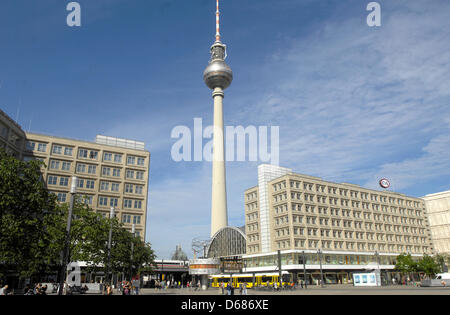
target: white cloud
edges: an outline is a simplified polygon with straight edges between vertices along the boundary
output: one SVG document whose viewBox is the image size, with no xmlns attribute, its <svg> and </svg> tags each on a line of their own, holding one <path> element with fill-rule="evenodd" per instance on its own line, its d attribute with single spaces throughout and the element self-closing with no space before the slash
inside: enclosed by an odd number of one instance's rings
<svg viewBox="0 0 450 315">
<path fill-rule="evenodd" d="M 396 188 L 403 189 L 410 187 L 426 172 L 428 179 L 450 174 L 450 160 L 444 157 L 450 155 L 450 148 L 442 139 L 449 132 L 450 102 L 450 42 L 443 39 L 448 37 L 450 6 L 428 6 L 424 3 L 410 5 L 410 1 L 395 9 L 385 5 L 382 27 L 378 29 L 371 29 L 357 18 L 340 21 L 328 22 L 308 37 L 292 40 L 271 56 L 265 66 L 262 77 L 268 77 L 267 85 L 270 92 L 253 105 L 239 112 L 242 119 L 248 116 L 258 117 L 260 123 L 280 124 L 280 160 L 282 165 L 290 167 L 299 172 L 323 177 L 328 180 L 361 182 L 368 186 L 375 182 L 374 175 L 381 173 L 396 177 Z M 412 164 L 419 164 L 424 172 L 416 172 Z M 435 143 L 440 143 L 439 154 L 435 153 Z"/>
</svg>

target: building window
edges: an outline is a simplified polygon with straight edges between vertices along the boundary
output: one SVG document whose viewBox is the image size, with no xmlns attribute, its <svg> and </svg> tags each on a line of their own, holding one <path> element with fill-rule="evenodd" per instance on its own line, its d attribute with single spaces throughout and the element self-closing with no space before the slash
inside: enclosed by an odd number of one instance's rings
<svg viewBox="0 0 450 315">
<path fill-rule="evenodd" d="M 126 178 L 132 178 L 133 180 L 134 176 L 134 171 L 132 170 L 126 170 Z"/>
<path fill-rule="evenodd" d="M 89 165 L 88 168 L 88 173 L 91 174 L 96 174 L 96 165 Z"/>
<path fill-rule="evenodd" d="M 133 185 L 131 184 L 125 184 L 125 192 L 128 193 L 133 193 Z"/>
<path fill-rule="evenodd" d="M 110 176 L 111 174 L 111 168 L 107 167 L 103 167 L 102 170 L 102 175 L 105 176 Z"/>
<path fill-rule="evenodd" d="M 49 176 L 48 177 L 48 181 L 47 181 L 49 185 L 56 185 L 57 183 L 57 176 L 53 176 L 51 175 Z"/>
<path fill-rule="evenodd" d="M 111 191 L 116 192 L 120 191 L 119 190 L 119 183 L 111 183 Z"/>
<path fill-rule="evenodd" d="M 118 154 L 114 154 L 114 162 L 118 163 L 122 163 L 122 155 Z"/>
<path fill-rule="evenodd" d="M 136 158 L 133 156 L 128 156 L 127 159 L 127 164 L 130 165 L 134 165 L 135 163 Z"/>
<path fill-rule="evenodd" d="M 77 183 L 77 187 L 80 188 L 84 188 L 84 179 L 78 179 Z"/>
<path fill-rule="evenodd" d="M 62 162 L 62 170 L 65 171 L 70 171 L 71 163 L 72 162 Z"/>
<path fill-rule="evenodd" d="M 112 153 L 104 153 L 104 157 L 103 160 L 106 161 L 112 161 Z"/>
<path fill-rule="evenodd" d="M 143 186 L 137 185 L 135 187 L 135 193 L 137 194 L 141 194 L 142 196 L 143 190 Z"/>
<path fill-rule="evenodd" d="M 124 208 L 132 208 L 132 200 L 126 199 L 124 199 Z"/>
<path fill-rule="evenodd" d="M 133 224 L 140 224 L 141 220 L 141 216 L 133 216 Z"/>
<path fill-rule="evenodd" d="M 62 146 L 58 145 L 53 145 L 52 153 L 53 152 L 55 154 L 62 154 Z"/>
<path fill-rule="evenodd" d="M 89 157 L 90 159 L 94 159 L 97 160 L 98 156 L 98 152 L 96 151 L 90 151 Z"/>
<path fill-rule="evenodd" d="M 140 200 L 135 200 L 134 204 L 134 208 L 139 209 L 143 208 L 142 207 L 142 201 Z"/>
<path fill-rule="evenodd" d="M 84 164 L 77 164 L 76 168 L 76 172 L 79 173 L 85 173 L 86 171 L 86 165 Z"/>
<path fill-rule="evenodd" d="M 73 150 L 73 148 L 69 147 L 65 147 L 64 151 L 64 155 L 68 156 L 72 156 Z"/>
<path fill-rule="evenodd" d="M 107 191 L 109 190 L 109 182 L 107 182 L 101 181 L 100 186 L 100 190 Z"/>
<path fill-rule="evenodd" d="M 40 152 L 46 152 L 46 148 L 47 144 L 43 143 L 39 143 L 38 145 L 38 149 L 36 149 Z"/>
<path fill-rule="evenodd" d="M 130 223 L 131 221 L 131 215 L 124 214 L 122 217 L 122 222 L 125 223 Z"/>
<path fill-rule="evenodd" d="M 118 198 L 110 198 L 110 206 L 113 207 L 117 207 L 118 203 Z"/>
<path fill-rule="evenodd" d="M 94 189 L 95 183 L 95 181 L 93 180 L 87 180 L 86 183 L 86 188 L 89 189 Z"/>
<path fill-rule="evenodd" d="M 66 202 L 66 193 L 58 193 L 57 196 L 57 200 L 60 202 Z"/>
<path fill-rule="evenodd" d="M 68 186 L 68 182 L 69 178 L 67 177 L 60 177 L 60 181 L 59 185 L 62 186 Z"/>
<path fill-rule="evenodd" d="M 145 158 L 139 157 L 138 156 L 137 163 L 139 166 L 144 166 L 145 164 Z"/>
<path fill-rule="evenodd" d="M 59 169 L 60 162 L 59 161 L 51 160 L 50 163 L 50 169 Z"/>
<path fill-rule="evenodd" d="M 136 174 L 136 179 L 143 180 L 144 178 L 144 172 L 142 171 L 137 171 Z"/>
<path fill-rule="evenodd" d="M 109 198 L 100 196 L 99 199 L 99 206 L 105 206 L 109 205 L 107 203 L 107 199 Z"/>
<path fill-rule="evenodd" d="M 120 177 L 120 169 L 118 168 L 113 168 L 113 176 L 116 177 Z"/>
<path fill-rule="evenodd" d="M 84 149 L 79 149 L 79 152 L 78 157 L 81 158 L 87 158 L 88 156 L 88 150 Z"/>
<path fill-rule="evenodd" d="M 26 149 L 30 151 L 34 151 L 35 149 L 35 142 L 27 141 L 26 145 Z"/>
</svg>

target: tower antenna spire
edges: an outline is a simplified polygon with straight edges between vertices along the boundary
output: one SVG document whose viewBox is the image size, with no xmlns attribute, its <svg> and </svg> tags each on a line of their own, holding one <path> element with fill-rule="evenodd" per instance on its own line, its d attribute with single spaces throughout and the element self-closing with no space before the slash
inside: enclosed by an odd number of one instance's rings
<svg viewBox="0 0 450 315">
<path fill-rule="evenodd" d="M 219 0 L 216 0 L 216 33 L 216 42 L 220 42 L 220 37 L 221 39 L 220 32 L 220 17 L 219 4 Z"/>
</svg>

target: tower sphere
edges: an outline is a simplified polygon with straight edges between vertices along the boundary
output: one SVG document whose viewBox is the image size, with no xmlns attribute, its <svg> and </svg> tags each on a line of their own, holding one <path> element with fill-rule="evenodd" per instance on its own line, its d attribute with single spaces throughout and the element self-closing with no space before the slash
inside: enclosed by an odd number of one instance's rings
<svg viewBox="0 0 450 315">
<path fill-rule="evenodd" d="M 214 89 L 218 87 L 225 89 L 230 85 L 233 79 L 233 74 L 231 69 L 222 59 L 216 59 L 211 61 L 204 71 L 203 78 L 206 84 L 210 89 Z"/>
</svg>

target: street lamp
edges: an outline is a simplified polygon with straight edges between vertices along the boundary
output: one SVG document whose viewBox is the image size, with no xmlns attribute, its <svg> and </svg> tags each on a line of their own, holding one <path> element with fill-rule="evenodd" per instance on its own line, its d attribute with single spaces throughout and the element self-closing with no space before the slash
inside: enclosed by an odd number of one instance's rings
<svg viewBox="0 0 450 315">
<path fill-rule="evenodd" d="M 132 239 L 131 246 L 131 256 L 130 271 L 130 275 L 129 276 L 131 282 L 132 280 L 132 276 L 133 260 L 134 246 L 134 242 Z M 132 227 L 132 232 L 131 232 L 134 239 L 135 233 L 135 225 L 133 222 Z"/>
<path fill-rule="evenodd" d="M 306 262 L 305 251 L 302 251 L 303 261 L 304 278 L 304 280 L 305 289 L 307 289 L 307 285 L 306 272 L 306 264 L 305 266 Z"/>
<path fill-rule="evenodd" d="M 111 221 L 109 233 L 108 244 L 108 249 L 107 262 L 105 275 L 106 277 L 106 283 L 110 284 L 109 283 L 110 266 L 111 256 L 111 251 L 112 235 L 112 231 L 113 223 L 112 219 L 114 218 L 115 213 L 115 209 L 116 208 L 112 207 L 110 209 L 110 217 Z"/>
<path fill-rule="evenodd" d="M 64 248 L 62 254 L 62 261 L 60 273 L 59 288 L 58 296 L 63 294 L 63 290 L 66 271 L 68 262 L 69 252 L 70 232 L 73 212 L 74 198 L 77 190 L 78 178 L 74 175 L 71 182 L 70 197 L 68 217 L 67 222 L 65 239 L 64 244 Z"/>
<path fill-rule="evenodd" d="M 321 249 L 317 249 L 319 250 L 317 251 L 319 256 L 320 270 L 320 281 L 322 289 L 324 287 L 323 282 L 323 275 L 322 266 L 321 257 L 322 253 Z"/>
<path fill-rule="evenodd" d="M 380 260 L 379 254 L 377 250 L 376 250 L 374 254 L 375 255 L 378 267 L 378 273 L 380 277 L 380 286 L 381 284 L 381 275 Z"/>
</svg>

